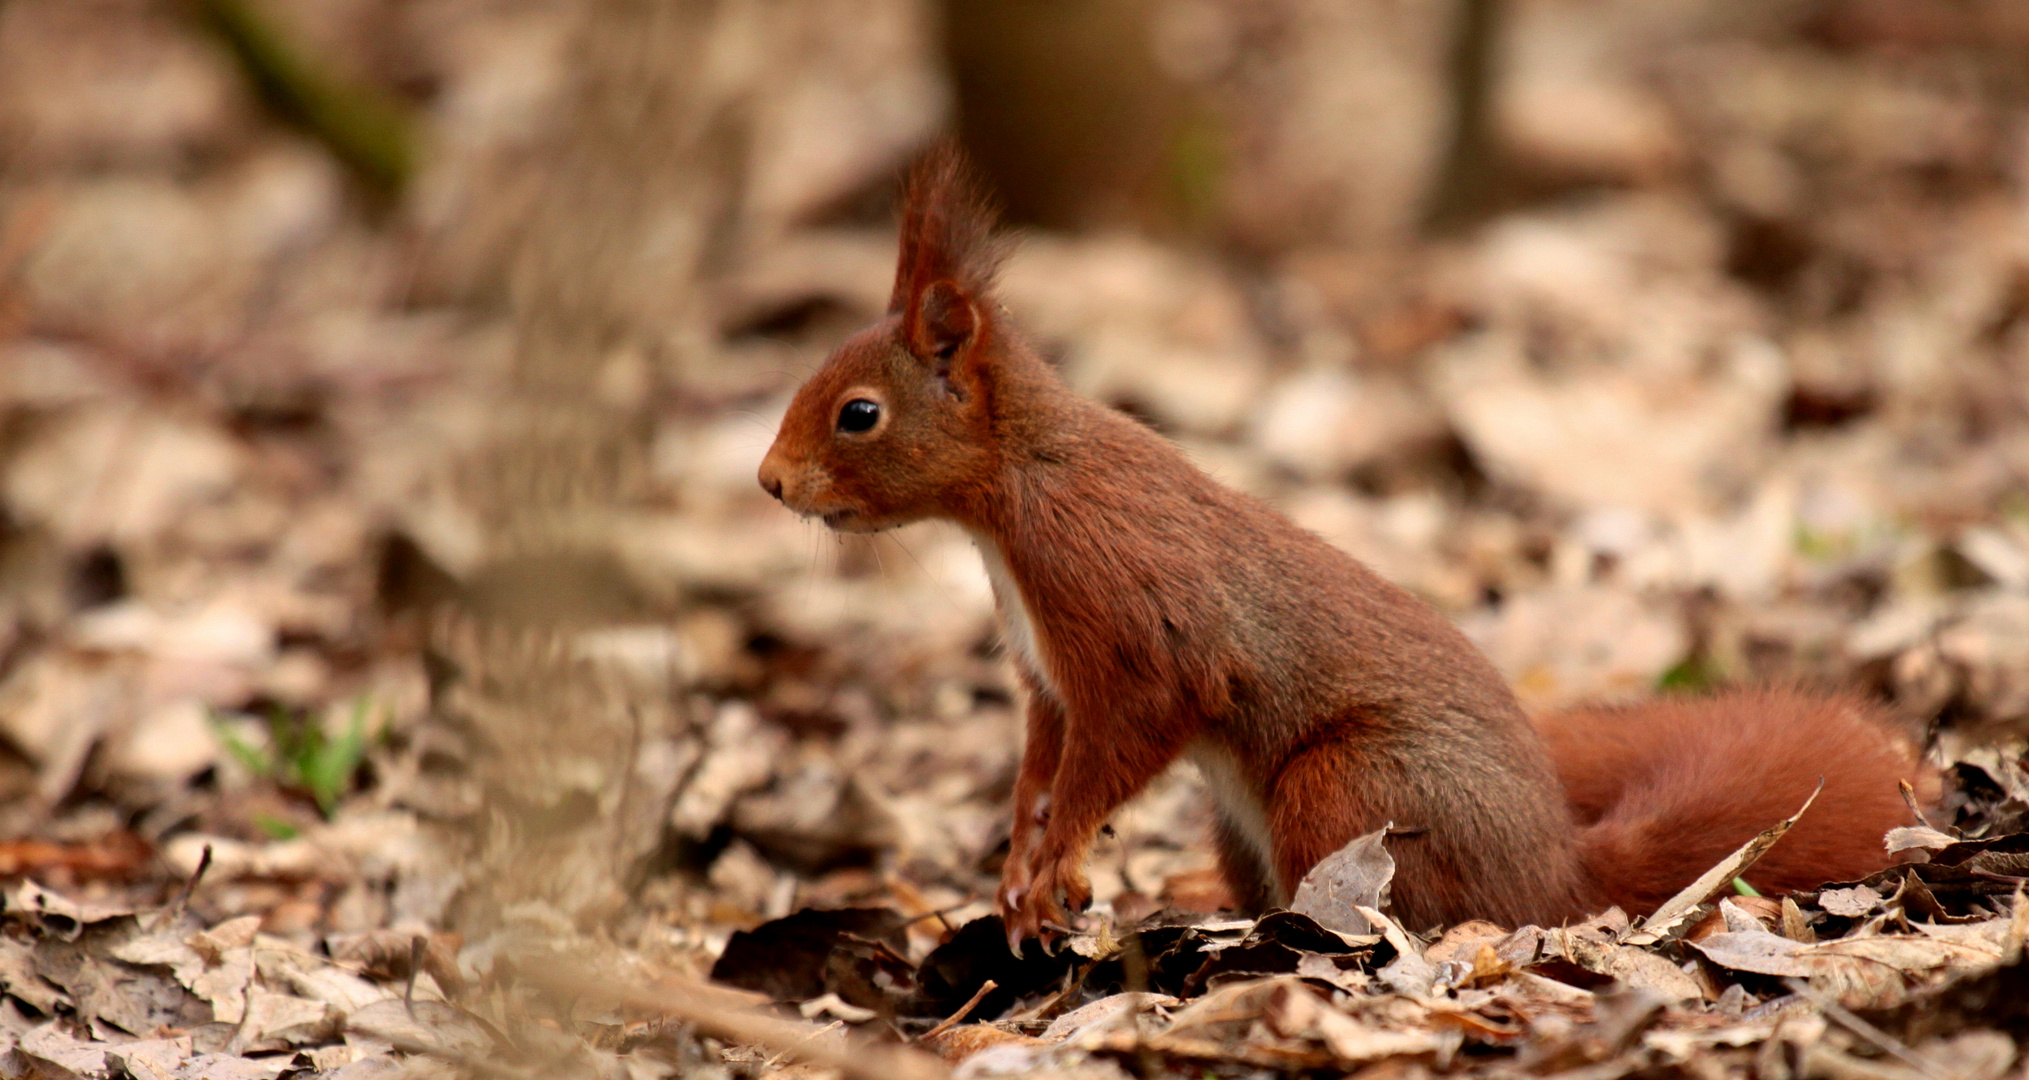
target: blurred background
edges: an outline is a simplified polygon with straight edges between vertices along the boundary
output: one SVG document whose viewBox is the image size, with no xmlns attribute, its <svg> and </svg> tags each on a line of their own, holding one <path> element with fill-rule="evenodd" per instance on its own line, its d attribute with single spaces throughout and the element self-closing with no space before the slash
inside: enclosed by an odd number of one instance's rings
<svg viewBox="0 0 2029 1080">
<path fill-rule="evenodd" d="M 886 302 L 897 173 L 939 133 L 956 132 L 993 182 L 1021 238 L 1001 298 L 1077 388 L 1145 419 L 1223 480 L 1261 495 L 1461 622 L 1534 706 L 1775 678 L 1859 688 L 1967 755 L 2029 723 L 2029 7 L 2016 0 L 630 0 L 8 0 L 0 5 L 0 875 L 107 902 L 168 897 L 213 853 L 190 910 L 308 944 L 379 932 L 580 935 L 702 971 L 732 931 L 806 905 L 874 904 L 959 918 L 984 912 L 1019 744 L 1019 703 L 975 552 L 950 528 L 842 540 L 794 518 L 758 491 L 753 472 L 796 382 Z M 1206 864 L 1193 776 L 1180 772 L 1124 814 L 1094 860 L 1100 899 L 1145 912 Z"/>
</svg>

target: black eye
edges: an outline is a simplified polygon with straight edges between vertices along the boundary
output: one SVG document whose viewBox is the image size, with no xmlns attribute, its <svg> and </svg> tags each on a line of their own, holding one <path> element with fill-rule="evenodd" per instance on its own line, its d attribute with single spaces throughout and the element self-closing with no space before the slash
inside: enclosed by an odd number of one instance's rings
<svg viewBox="0 0 2029 1080">
<path fill-rule="evenodd" d="M 838 430 L 849 433 L 860 433 L 872 429 L 880 418 L 880 405 L 872 400 L 864 399 L 853 399 L 844 404 L 840 412 L 837 423 Z"/>
</svg>

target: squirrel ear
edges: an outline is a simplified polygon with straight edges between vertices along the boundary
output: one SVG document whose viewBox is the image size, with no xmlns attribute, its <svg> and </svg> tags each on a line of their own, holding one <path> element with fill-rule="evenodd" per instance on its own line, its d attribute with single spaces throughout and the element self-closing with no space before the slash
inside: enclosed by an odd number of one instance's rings
<svg viewBox="0 0 2029 1080">
<path fill-rule="evenodd" d="M 952 361 L 985 331 L 992 317 L 989 299 L 994 273 L 1005 248 L 993 237 L 994 213 L 957 144 L 947 141 L 932 146 L 910 172 L 903 199 L 898 265 L 889 310 L 901 317 L 902 342 L 912 353 L 934 367 L 940 377 L 950 377 Z"/>
<path fill-rule="evenodd" d="M 913 353 L 936 364 L 940 374 L 948 373 L 948 363 L 977 333 L 979 322 L 978 313 L 972 301 L 954 281 L 940 280 L 919 291 L 903 314 L 903 331 L 905 340 Z"/>
</svg>

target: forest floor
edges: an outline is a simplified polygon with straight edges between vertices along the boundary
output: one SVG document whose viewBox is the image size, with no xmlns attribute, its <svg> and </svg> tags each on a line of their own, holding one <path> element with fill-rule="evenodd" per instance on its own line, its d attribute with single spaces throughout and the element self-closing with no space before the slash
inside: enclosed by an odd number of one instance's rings
<svg viewBox="0 0 2029 1080">
<path fill-rule="evenodd" d="M 1097 903 L 1059 955 L 1012 957 L 989 916 L 1019 745 L 1020 690 L 997 641 L 989 583 L 967 538 L 941 525 L 842 539 L 781 510 L 753 478 L 790 391 L 847 329 L 883 310 L 893 259 L 884 183 L 939 122 L 938 77 L 904 3 L 869 4 L 793 35 L 751 6 L 606 4 L 604 21 L 452 0 L 416 5 L 383 40 L 367 4 L 326 4 L 300 28 L 339 68 L 399 87 L 429 150 L 415 162 L 264 105 L 213 35 L 167 4 L 0 3 L 0 798 L 0 1078 L 535 1076 L 1630 1076 L 1978 1080 L 2018 1074 L 2029 1027 L 2029 768 L 2029 93 L 1865 4 L 1833 29 L 1716 31 L 1665 49 L 1642 99 L 1676 120 L 1661 180 L 1645 164 L 1495 213 L 1456 237 L 1384 247 L 1321 243 L 1266 259 L 1108 230 L 1024 233 L 1001 281 L 1005 304 L 1080 390 L 1145 418 L 1221 480 L 1260 495 L 1458 620 L 1533 708 L 1770 681 L 1835 686 L 1880 700 L 1946 774 L 1947 799 L 1891 871 L 1780 900 L 1722 890 L 1669 925 L 1409 927 L 1323 908 L 1248 920 L 1190 911 L 1209 866 L 1202 781 L 1181 766 L 1117 816 L 1091 861 Z"/>
</svg>

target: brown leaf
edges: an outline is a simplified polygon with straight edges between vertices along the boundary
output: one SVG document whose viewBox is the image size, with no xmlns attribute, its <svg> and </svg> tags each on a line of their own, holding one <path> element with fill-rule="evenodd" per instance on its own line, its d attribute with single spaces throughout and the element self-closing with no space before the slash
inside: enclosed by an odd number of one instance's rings
<svg viewBox="0 0 2029 1080">
<path fill-rule="evenodd" d="M 348 1019 L 347 1029 L 404 1050 L 439 1053 L 456 1058 L 485 1058 L 499 1048 L 488 1028 L 457 1008 L 444 1003 L 419 1001 L 408 1004 L 395 997 L 364 1007 Z"/>
<path fill-rule="evenodd" d="M 326 1003 L 270 991 L 255 985 L 247 989 L 245 1014 L 232 1048 L 238 1053 L 257 1053 L 318 1044 L 336 1035 L 336 1019 Z"/>
<path fill-rule="evenodd" d="M 32 946 L 0 934 L 0 989 L 25 1003 L 44 1016 L 54 1016 L 60 1007 L 67 1010 L 73 1007 L 71 999 L 37 971 Z"/>
<path fill-rule="evenodd" d="M 1889 854 L 1897 854 L 1911 850 L 1936 851 L 1949 847 L 1958 842 L 1957 838 L 1927 826 L 1903 826 L 1892 829 L 1885 835 L 1885 845 Z"/>
<path fill-rule="evenodd" d="M 1424 958 L 1435 964 L 1456 960 L 1471 960 L 1482 944 L 1500 940 L 1509 933 L 1503 928 L 1482 920 L 1471 920 L 1448 928 L 1424 953 Z"/>
<path fill-rule="evenodd" d="M 1041 1047 L 1047 1045 L 1045 1040 L 1004 1030 L 985 1023 L 959 1025 L 922 1044 L 935 1052 L 946 1061 L 955 1064 L 985 1050 L 1002 1047 Z"/>
<path fill-rule="evenodd" d="M 1774 824 L 1748 841 L 1666 902 L 1644 921 L 1640 929 L 1626 936 L 1624 942 L 1631 945 L 1655 944 L 1683 922 L 1700 904 L 1750 867 L 1790 829 L 1812 805 L 1823 786 L 1822 778 L 1817 787 L 1798 810 L 1788 818 Z"/>
<path fill-rule="evenodd" d="M 133 1035 L 145 1036 L 162 1027 L 177 1027 L 204 1020 L 204 1012 L 173 979 L 113 960 L 96 931 L 73 942 L 48 937 L 35 947 L 36 969 L 48 980 L 66 990 L 81 1016 L 100 1019 Z"/>
<path fill-rule="evenodd" d="M 424 944 L 421 953 L 422 971 L 427 972 L 448 995 L 455 996 L 463 989 L 463 978 L 457 966 L 457 951 L 461 942 L 458 934 L 445 932 L 423 935 L 391 930 L 375 930 L 357 934 L 330 936 L 325 943 L 334 960 L 358 965 L 366 975 L 384 982 L 396 982 L 410 979 L 414 973 L 415 942 L 420 938 Z"/>
<path fill-rule="evenodd" d="M 1397 1056 L 1433 1053 L 1446 1044 L 1444 1038 L 1432 1027 L 1426 1025 L 1406 1030 L 1389 1030 L 1368 1026 L 1327 1004 L 1297 981 L 1279 982 L 1265 1014 L 1273 1031 L 1285 1037 L 1307 1039 L 1322 1043 L 1338 1061 L 1360 1063 Z"/>
<path fill-rule="evenodd" d="M 1827 913 L 1849 918 L 1862 918 L 1878 909 L 1883 901 L 1883 896 L 1863 884 L 1846 888 L 1825 889 L 1818 894 L 1817 903 Z"/>
<path fill-rule="evenodd" d="M 65 1033 L 58 1023 L 52 1021 L 24 1034 L 16 1048 L 19 1053 L 47 1064 L 55 1071 L 51 1079 L 79 1077 L 85 1080 L 109 1080 L 112 1075 L 103 1044 L 96 1045 L 76 1039 Z"/>
<path fill-rule="evenodd" d="M 1945 941 L 1931 936 L 1907 935 L 1862 936 L 1804 944 L 1764 931 L 1741 931 L 1714 935 L 1703 941 L 1690 943 L 1710 960 L 1729 969 L 1767 975 L 1811 978 L 1814 987 L 1837 997 L 1841 1003 L 1853 1008 L 1881 1008 L 1902 1002 L 1909 987 L 1926 984 L 1954 970 L 1972 969 L 2000 958 L 1999 945 Z"/>
<path fill-rule="evenodd" d="M 727 985 L 762 992 L 779 1001 L 803 1001 L 826 992 L 828 961 L 848 935 L 868 941 L 881 940 L 896 948 L 907 948 L 901 933 L 905 919 L 886 909 L 843 909 L 824 911 L 805 909 L 752 930 L 735 933 L 712 968 L 711 979 Z"/>
<path fill-rule="evenodd" d="M 60 894 L 43 888 L 32 881 L 23 881 L 7 899 L 6 912 L 24 914 L 46 933 L 67 941 L 75 940 L 87 926 L 133 914 L 136 909 L 127 905 L 73 902 Z"/>
<path fill-rule="evenodd" d="M 1778 976 L 1808 977 L 1816 970 L 1810 959 L 1810 946 L 1763 931 L 1731 931 L 1714 934 L 1689 944 L 1714 962 L 1733 970 Z"/>
<path fill-rule="evenodd" d="M 1395 862 L 1383 844 L 1394 823 L 1389 823 L 1374 831 L 1355 838 L 1312 868 L 1300 882 L 1288 909 L 1308 915 L 1330 929 L 1349 934 L 1369 934 L 1374 927 L 1356 910 L 1361 907 L 1378 909 L 1385 907 L 1389 886 L 1395 871 Z"/>
<path fill-rule="evenodd" d="M 238 1025 L 245 1013 L 245 989 L 255 970 L 251 943 L 261 921 L 259 916 L 243 916 L 208 930 L 187 934 L 178 929 L 155 931 L 115 945 L 110 951 L 112 956 L 132 964 L 168 966 L 180 984 L 211 1005 L 214 1020 Z"/>
<path fill-rule="evenodd" d="M 152 850 L 140 837 L 126 830 L 118 830 L 83 843 L 57 843 L 29 838 L 0 841 L 0 877 L 40 876 L 56 870 L 77 881 L 100 880 L 129 880 L 142 873 L 152 856 Z"/>
<path fill-rule="evenodd" d="M 137 1080 L 170 1080 L 193 1054 L 192 1038 L 186 1035 L 173 1038 L 146 1040 L 120 1044 L 107 1052 L 108 1063 L 123 1069 Z"/>
</svg>

